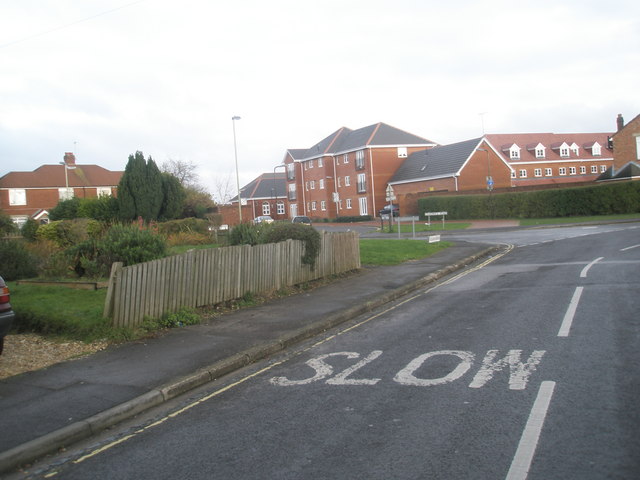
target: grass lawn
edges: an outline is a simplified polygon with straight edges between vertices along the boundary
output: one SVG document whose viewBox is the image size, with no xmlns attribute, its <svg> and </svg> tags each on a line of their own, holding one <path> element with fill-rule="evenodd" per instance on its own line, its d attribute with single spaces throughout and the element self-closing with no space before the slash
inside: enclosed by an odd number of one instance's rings
<svg viewBox="0 0 640 480">
<path fill-rule="evenodd" d="M 397 240 L 389 239 L 360 239 L 360 256 L 362 265 L 395 265 L 410 260 L 420 259 L 431 255 L 451 245 L 449 242 L 428 243 L 423 240 L 419 240 L 401 239 Z"/>
<path fill-rule="evenodd" d="M 467 229 L 471 224 L 470 222 L 445 222 L 445 226 L 443 230 L 441 221 L 432 221 L 430 225 L 426 225 L 424 221 L 415 222 L 415 231 L 418 232 L 451 230 Z M 414 231 L 411 222 L 405 222 L 400 224 L 400 233 L 411 233 Z M 394 224 L 391 228 L 390 233 L 397 233 L 397 224 Z M 386 222 L 383 231 L 384 232 L 389 232 L 389 226 Z"/>
</svg>

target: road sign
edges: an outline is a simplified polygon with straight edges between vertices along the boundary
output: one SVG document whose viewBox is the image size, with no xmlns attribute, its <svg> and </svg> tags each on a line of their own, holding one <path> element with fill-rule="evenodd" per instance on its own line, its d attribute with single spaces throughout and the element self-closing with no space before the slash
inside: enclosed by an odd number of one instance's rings
<svg viewBox="0 0 640 480">
<path fill-rule="evenodd" d="M 391 201 L 396 200 L 396 197 L 393 189 L 391 185 L 388 185 L 386 189 L 386 201 Z"/>
</svg>

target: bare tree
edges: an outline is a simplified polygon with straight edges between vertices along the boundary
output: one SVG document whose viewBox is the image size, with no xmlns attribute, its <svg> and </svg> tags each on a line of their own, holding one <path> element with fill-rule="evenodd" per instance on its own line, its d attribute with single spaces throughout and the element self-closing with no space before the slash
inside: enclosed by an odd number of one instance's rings
<svg viewBox="0 0 640 480">
<path fill-rule="evenodd" d="M 235 195 L 235 190 L 236 188 L 230 173 L 223 176 L 221 175 L 216 177 L 214 181 L 214 190 L 213 195 L 216 200 L 219 204 L 227 204 Z"/>
<path fill-rule="evenodd" d="M 170 174 L 177 178 L 184 187 L 190 187 L 201 188 L 199 184 L 199 175 L 196 173 L 197 165 L 191 161 L 170 159 L 162 163 L 161 168 L 162 171 Z"/>
</svg>

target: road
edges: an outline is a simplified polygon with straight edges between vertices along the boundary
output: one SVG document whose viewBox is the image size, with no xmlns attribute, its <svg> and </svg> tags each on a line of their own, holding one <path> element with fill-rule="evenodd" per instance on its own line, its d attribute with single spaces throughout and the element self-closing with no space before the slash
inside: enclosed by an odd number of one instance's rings
<svg viewBox="0 0 640 480">
<path fill-rule="evenodd" d="M 637 400 L 640 389 L 640 294 L 640 229 L 636 223 L 611 227 L 550 229 L 535 234 L 512 231 L 495 234 L 491 241 L 513 245 L 505 255 L 466 271 L 300 347 L 237 373 L 165 408 L 105 434 L 93 444 L 84 444 L 37 468 L 37 478 L 86 479 L 90 478 L 315 479 L 628 479 L 640 477 L 640 413 Z M 466 241 L 489 240 L 482 235 L 464 235 Z"/>
</svg>

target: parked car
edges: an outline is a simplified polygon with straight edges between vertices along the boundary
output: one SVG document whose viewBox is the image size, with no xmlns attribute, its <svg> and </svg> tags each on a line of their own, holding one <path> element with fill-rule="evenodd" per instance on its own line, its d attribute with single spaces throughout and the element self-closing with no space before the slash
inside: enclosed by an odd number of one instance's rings
<svg viewBox="0 0 640 480">
<path fill-rule="evenodd" d="M 384 208 L 379 211 L 379 215 L 381 216 L 386 215 L 387 217 L 390 213 L 391 209 L 392 210 L 394 218 L 395 216 L 396 218 L 399 214 L 399 205 L 395 204 L 393 204 L 390 211 L 390 206 L 386 205 Z"/>
<path fill-rule="evenodd" d="M 274 221 L 272 217 L 268 215 L 262 215 L 264 216 L 259 216 L 254 219 L 254 224 L 267 223 L 273 223 Z"/>
<path fill-rule="evenodd" d="M 4 280 L 0 276 L 0 354 L 2 353 L 5 337 L 8 333 L 14 320 L 15 314 L 12 309 L 10 302 L 10 292 Z"/>
<path fill-rule="evenodd" d="M 308 216 L 296 216 L 292 218 L 292 223 L 299 223 L 311 226 L 313 224 Z"/>
</svg>

